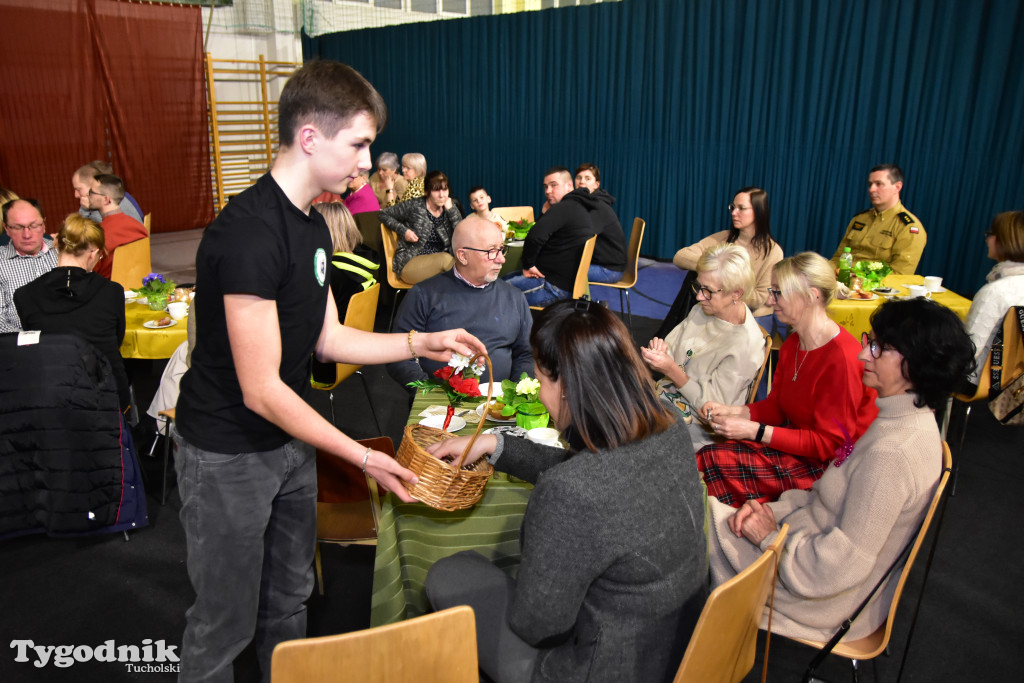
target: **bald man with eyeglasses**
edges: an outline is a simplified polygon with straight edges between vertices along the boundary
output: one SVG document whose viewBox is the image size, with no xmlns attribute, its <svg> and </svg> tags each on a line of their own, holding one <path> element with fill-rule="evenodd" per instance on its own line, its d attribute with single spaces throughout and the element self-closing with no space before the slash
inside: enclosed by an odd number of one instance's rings
<svg viewBox="0 0 1024 683">
<path fill-rule="evenodd" d="M 455 264 L 451 270 L 418 283 L 405 295 L 395 321 L 394 332 L 405 332 L 412 329 L 427 332 L 444 329 L 453 324 L 463 328 L 481 340 L 490 354 L 495 381 L 520 378 L 522 371 L 534 377 L 534 366 L 529 341 L 532 319 L 526 299 L 520 290 L 498 277 L 507 251 L 500 226 L 471 213 L 455 226 L 452 242 Z M 427 378 L 444 364 L 424 358 L 405 360 L 388 364 L 387 369 L 392 378 L 404 386 L 413 381 Z"/>
</svg>

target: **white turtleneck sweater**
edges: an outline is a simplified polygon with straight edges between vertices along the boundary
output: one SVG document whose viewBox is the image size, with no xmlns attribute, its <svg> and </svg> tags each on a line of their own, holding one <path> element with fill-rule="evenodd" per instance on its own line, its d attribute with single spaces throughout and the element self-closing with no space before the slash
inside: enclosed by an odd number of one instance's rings
<svg viewBox="0 0 1024 683">
<path fill-rule="evenodd" d="M 830 466 L 810 491 L 790 490 L 769 505 L 780 526 L 785 522 L 791 527 L 779 565 L 779 582 L 775 592 L 773 631 L 790 637 L 827 640 L 857 607 L 915 535 L 931 501 L 941 470 L 941 440 L 931 409 L 914 407 L 914 393 L 876 399 L 879 415 L 856 444 L 850 456 L 838 467 Z M 766 536 L 760 548 L 730 532 L 726 521 L 736 510 L 711 498 L 712 527 L 710 533 L 712 583 L 717 586 L 751 564 L 776 537 L 777 531 Z M 885 621 L 899 573 L 898 568 L 854 623 L 846 639 L 853 640 L 869 635 Z"/>
</svg>

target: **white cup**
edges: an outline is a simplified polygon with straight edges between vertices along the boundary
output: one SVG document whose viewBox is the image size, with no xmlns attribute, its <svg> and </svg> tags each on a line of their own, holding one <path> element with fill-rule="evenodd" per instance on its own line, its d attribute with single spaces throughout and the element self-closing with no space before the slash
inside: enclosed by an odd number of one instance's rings
<svg viewBox="0 0 1024 683">
<path fill-rule="evenodd" d="M 924 279 L 924 285 L 928 290 L 930 292 L 934 293 L 941 289 L 943 278 L 938 276 L 926 276 Z"/>
<path fill-rule="evenodd" d="M 910 298 L 915 298 L 922 297 L 929 298 L 931 297 L 931 293 L 925 285 L 908 285 L 909 294 Z"/>
<path fill-rule="evenodd" d="M 188 303 L 180 302 L 169 303 L 167 310 L 171 318 L 178 321 L 186 317 L 188 310 Z"/>
<path fill-rule="evenodd" d="M 536 428 L 528 430 L 527 434 L 527 438 L 534 442 L 542 445 L 555 446 L 558 442 L 559 432 L 554 428 Z"/>
</svg>

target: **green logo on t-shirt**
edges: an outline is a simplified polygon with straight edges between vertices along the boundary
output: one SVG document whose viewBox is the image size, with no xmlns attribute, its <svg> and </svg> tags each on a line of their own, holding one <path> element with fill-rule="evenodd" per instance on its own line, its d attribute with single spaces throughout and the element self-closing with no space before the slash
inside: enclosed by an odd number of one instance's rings
<svg viewBox="0 0 1024 683">
<path fill-rule="evenodd" d="M 324 285 L 326 277 L 327 261 L 325 250 L 322 248 L 318 248 L 315 255 L 314 262 L 315 276 L 320 286 Z"/>
</svg>

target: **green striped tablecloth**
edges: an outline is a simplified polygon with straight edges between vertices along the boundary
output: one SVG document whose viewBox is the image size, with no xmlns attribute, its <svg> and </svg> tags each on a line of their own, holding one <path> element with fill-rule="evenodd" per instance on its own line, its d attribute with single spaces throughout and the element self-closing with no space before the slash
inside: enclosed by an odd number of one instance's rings
<svg viewBox="0 0 1024 683">
<path fill-rule="evenodd" d="M 521 521 L 533 486 L 496 473 L 488 483 L 482 499 L 472 508 L 453 512 L 439 511 L 421 503 L 405 504 L 389 493 L 383 498 L 375 562 L 370 626 L 378 626 L 421 615 L 429 610 L 423 587 L 427 571 L 437 560 L 463 550 L 477 550 L 514 576 L 519 564 L 519 542 Z M 447 403 L 441 391 L 416 395 L 408 424 L 418 422 L 420 412 L 428 406 Z M 471 434 L 477 425 L 470 423 L 458 434 Z"/>
</svg>

